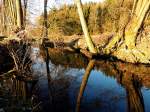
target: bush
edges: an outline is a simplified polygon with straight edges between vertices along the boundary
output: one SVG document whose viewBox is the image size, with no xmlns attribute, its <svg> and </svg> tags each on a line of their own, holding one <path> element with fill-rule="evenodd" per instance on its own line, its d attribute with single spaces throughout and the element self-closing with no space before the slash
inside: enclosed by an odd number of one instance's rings
<svg viewBox="0 0 150 112">
<path fill-rule="evenodd" d="M 83 7 L 84 16 L 87 23 L 90 34 L 98 34 L 106 32 L 119 32 L 117 31 L 126 25 L 124 24 L 126 24 L 130 14 L 132 4 L 133 3 L 128 0 L 125 1 L 127 2 L 122 3 L 121 1 L 115 0 L 107 0 L 106 2 L 102 4 L 100 3 L 92 3 L 84 4 Z M 48 28 L 50 36 L 52 34 L 59 34 L 65 36 L 69 36 L 75 34 L 82 34 L 82 30 L 76 7 L 75 5 L 69 5 L 67 6 L 65 5 L 58 9 L 54 8 L 50 11 L 49 10 L 48 19 L 49 26 Z M 38 24 L 42 25 L 43 23 L 43 16 L 41 15 L 38 21 Z"/>
</svg>

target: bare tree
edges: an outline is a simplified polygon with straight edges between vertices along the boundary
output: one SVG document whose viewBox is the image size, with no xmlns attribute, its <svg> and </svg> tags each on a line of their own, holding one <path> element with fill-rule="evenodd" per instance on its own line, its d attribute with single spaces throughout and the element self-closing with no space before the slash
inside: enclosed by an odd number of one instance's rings
<svg viewBox="0 0 150 112">
<path fill-rule="evenodd" d="M 44 0 L 44 35 L 43 35 L 46 39 L 48 36 L 48 27 L 47 20 L 48 22 L 47 13 L 47 4 L 48 0 Z"/>
<path fill-rule="evenodd" d="M 24 11 L 23 9 L 24 19 L 24 28 L 26 26 L 26 22 L 27 10 L 28 4 L 28 0 L 23 0 L 24 8 L 23 7 Z"/>
<path fill-rule="evenodd" d="M 81 0 L 74 0 L 77 6 L 78 12 L 80 19 L 81 24 L 83 32 L 84 32 L 86 43 L 88 47 L 90 52 L 93 53 L 98 53 L 98 51 L 94 45 L 91 37 L 88 31 L 88 29 L 84 16 L 82 7 Z"/>
</svg>

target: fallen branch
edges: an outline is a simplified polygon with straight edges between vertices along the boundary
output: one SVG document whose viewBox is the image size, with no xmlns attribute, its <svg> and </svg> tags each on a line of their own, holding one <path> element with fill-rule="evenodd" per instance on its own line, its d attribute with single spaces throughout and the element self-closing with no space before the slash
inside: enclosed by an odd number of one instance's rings
<svg viewBox="0 0 150 112">
<path fill-rule="evenodd" d="M 4 78 L 10 77 L 16 72 L 18 72 L 14 69 L 11 70 L 6 73 L 1 74 L 0 77 L 1 78 L 6 77 Z"/>
<path fill-rule="evenodd" d="M 91 58 L 95 55 L 94 54 L 86 50 L 82 49 L 80 49 L 80 52 L 87 57 L 91 59 L 93 59 Z"/>
</svg>

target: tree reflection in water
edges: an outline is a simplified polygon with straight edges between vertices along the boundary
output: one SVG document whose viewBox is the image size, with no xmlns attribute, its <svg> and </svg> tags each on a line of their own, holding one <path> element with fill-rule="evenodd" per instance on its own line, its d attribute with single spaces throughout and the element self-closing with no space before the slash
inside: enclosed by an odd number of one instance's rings
<svg viewBox="0 0 150 112">
<path fill-rule="evenodd" d="M 16 79 L 14 79 L 8 83 L 9 82 L 5 82 L 5 84 L 9 84 L 11 91 L 9 95 L 14 96 L 14 100 L 8 100 L 9 104 L 6 104 L 8 112 L 12 109 L 14 111 L 18 110 L 18 107 L 34 112 L 38 112 L 42 111 L 46 112 L 50 111 L 55 112 L 70 112 L 74 111 L 78 112 L 83 110 L 84 112 L 87 108 L 88 102 L 90 103 L 90 109 L 95 109 L 107 111 L 107 107 L 112 106 L 111 111 L 115 111 L 117 105 L 121 106 L 127 107 L 121 101 L 126 100 L 128 104 L 127 109 L 130 112 L 144 112 L 145 110 L 143 98 L 141 91 L 141 88 L 144 86 L 149 88 L 150 86 L 148 82 L 150 78 L 149 74 L 150 72 L 150 68 L 143 66 L 138 65 L 138 66 L 133 65 L 120 62 L 113 62 L 101 60 L 102 61 L 92 60 L 88 61 L 88 60 L 80 55 L 71 53 L 61 53 L 57 50 L 49 49 L 49 54 L 45 52 L 45 58 L 40 59 L 40 61 L 35 60 L 39 66 L 40 63 L 42 65 L 37 67 L 38 72 L 34 72 L 39 75 L 39 80 L 35 83 L 27 82 Z M 105 78 L 106 80 L 99 80 L 102 81 L 108 81 L 106 76 L 112 77 L 116 85 L 116 80 L 124 88 L 126 93 L 126 97 L 123 96 L 120 100 L 114 98 L 115 102 L 110 99 L 116 96 L 120 97 L 123 93 L 124 96 L 124 90 L 114 95 L 112 94 L 118 92 L 118 90 L 110 91 L 106 91 L 114 88 L 108 87 L 104 91 L 102 86 L 107 85 L 105 82 L 95 83 L 100 84 L 96 88 L 99 92 L 93 94 L 96 94 L 92 100 L 86 102 L 82 97 L 85 92 L 84 92 L 87 85 L 89 79 L 90 73 L 96 75 L 97 73 Z M 96 99 L 99 107 L 92 107 L 95 102 L 95 96 L 101 99 Z M 82 74 L 83 77 L 79 92 L 77 93 L 81 79 Z M 77 100 L 76 105 L 76 107 L 72 106 L 72 101 Z M 73 80 L 77 80 L 78 77 L 80 79 L 74 83 L 72 83 L 76 85 L 71 85 Z M 69 92 L 73 90 L 73 98 Z M 93 89 L 89 87 L 91 94 Z M 82 71 L 86 70 L 85 71 L 84 76 Z M 0 96 L 2 93 L 0 87 Z M 77 99 L 76 98 L 76 92 L 78 95 Z M 78 72 L 73 71 L 74 68 Z M 95 73 L 90 71 L 98 71 Z M 102 75 L 98 73 L 103 72 Z M 106 103 L 110 103 L 109 104 L 105 106 Z M 32 103 L 31 100 L 31 94 L 32 96 Z M 108 92 L 110 94 L 104 94 Z M 147 77 L 148 80 L 144 79 Z M 70 75 L 65 75 L 68 73 Z M 50 57 L 46 56 L 50 55 Z M 88 97 L 87 95 L 85 99 Z M 72 90 L 68 89 L 71 88 Z M 27 105 L 26 100 L 28 103 Z M 108 82 L 109 83 L 110 79 Z M 117 86 L 112 86 L 115 87 Z M 1 102 L 1 98 L 0 101 Z M 8 106 L 9 105 L 9 109 Z"/>
<path fill-rule="evenodd" d="M 130 64 L 129 65 L 122 63 L 114 64 L 113 62 L 113 67 L 112 67 L 114 71 L 115 75 L 114 75 L 116 79 L 117 77 L 118 83 L 119 83 L 124 87 L 126 92 L 128 105 L 128 112 L 145 112 L 145 109 L 143 96 L 141 91 L 142 85 L 143 87 L 142 83 L 146 83 L 147 82 L 142 82 L 142 78 L 146 77 L 146 75 L 142 76 L 143 73 L 146 74 L 150 71 L 146 70 L 148 69 L 142 66 L 144 65 L 138 66 Z"/>
<path fill-rule="evenodd" d="M 76 107 L 76 112 L 79 112 L 81 101 L 85 88 L 88 81 L 88 80 L 90 73 L 92 70 L 94 66 L 95 62 L 95 60 L 90 60 L 84 74 L 80 88 L 78 95 Z"/>
<path fill-rule="evenodd" d="M 1 99 L 3 99 L 1 104 L 0 102 L 0 106 L 1 110 L 3 110 L 9 112 L 19 112 L 17 111 L 21 112 L 32 111 L 31 100 L 30 100 L 32 92 L 31 94 L 32 85 L 31 87 L 30 82 L 27 82 L 25 81 L 12 78 L 13 79 L 6 79 L 3 83 L 1 80 L 2 88 L 0 88 L 1 93 L 0 96 L 1 97 L 0 101 L 1 103 Z"/>
<path fill-rule="evenodd" d="M 142 85 L 140 80 L 137 75 L 136 75 L 133 73 L 129 74 L 129 71 L 124 70 L 124 71 L 120 69 L 117 67 L 115 66 L 118 66 L 110 63 L 109 67 L 108 69 L 106 68 L 102 68 L 105 67 L 107 67 L 107 64 L 103 63 L 103 66 L 104 67 L 100 67 L 100 66 L 102 63 L 99 65 L 98 65 L 101 70 L 107 74 L 108 75 L 113 73 L 107 73 L 109 72 L 107 71 L 111 72 L 109 71 L 113 70 L 114 76 L 118 81 L 118 83 L 122 85 L 125 88 L 128 106 L 128 112 L 145 112 L 144 102 L 143 97 L 141 91 L 141 89 Z M 82 79 L 81 86 L 80 84 L 80 89 L 78 94 L 76 108 L 76 112 L 80 112 L 80 106 L 82 101 L 82 97 L 84 93 L 88 80 L 89 77 L 91 72 L 94 67 L 94 65 L 96 66 L 97 64 L 95 60 L 90 60 L 86 69 L 85 68 L 85 73 Z M 108 70 L 109 69 L 111 68 L 111 70 Z"/>
<path fill-rule="evenodd" d="M 136 78 L 134 74 L 129 75 L 129 74 L 124 73 L 122 79 L 122 83 L 121 81 L 122 87 L 123 85 L 126 90 L 128 103 L 128 111 L 131 112 L 144 112 L 145 110 L 144 106 L 144 102 L 143 97 L 141 91 L 141 86 L 140 82 Z"/>
</svg>

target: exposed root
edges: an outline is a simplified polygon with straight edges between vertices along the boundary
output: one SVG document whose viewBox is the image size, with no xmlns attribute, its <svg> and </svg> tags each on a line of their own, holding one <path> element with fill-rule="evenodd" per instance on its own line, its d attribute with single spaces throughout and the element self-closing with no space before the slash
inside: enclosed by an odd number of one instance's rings
<svg viewBox="0 0 150 112">
<path fill-rule="evenodd" d="M 10 70 L 6 73 L 1 74 L 0 77 L 1 78 L 7 78 L 8 77 L 9 78 L 13 76 L 13 75 L 16 71 L 17 70 L 13 69 L 11 70 Z"/>
<path fill-rule="evenodd" d="M 30 75 L 31 73 L 31 67 L 30 52 L 30 45 L 26 44 L 28 43 L 20 42 L 21 43 L 14 41 L 10 42 L 7 46 L 7 47 L 9 51 L 9 53 L 12 58 L 14 62 L 15 67 L 14 65 L 14 67 L 18 74 L 18 75 L 27 76 L 25 75 Z"/>
<path fill-rule="evenodd" d="M 149 56 L 143 52 L 139 50 L 136 48 L 130 50 L 128 49 L 122 48 L 118 50 L 119 51 L 114 52 L 113 56 L 114 54 L 117 58 L 127 62 L 136 63 L 146 63 L 144 64 L 150 63 L 150 56 Z"/>
<path fill-rule="evenodd" d="M 114 36 L 116 37 L 112 37 L 112 38 L 109 42 L 108 40 L 108 44 L 105 46 L 104 51 L 105 54 L 109 54 L 117 50 L 117 46 L 118 46 L 120 41 L 122 37 L 118 35 Z"/>
</svg>

